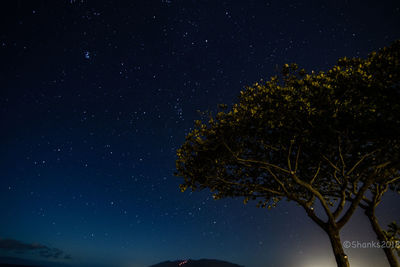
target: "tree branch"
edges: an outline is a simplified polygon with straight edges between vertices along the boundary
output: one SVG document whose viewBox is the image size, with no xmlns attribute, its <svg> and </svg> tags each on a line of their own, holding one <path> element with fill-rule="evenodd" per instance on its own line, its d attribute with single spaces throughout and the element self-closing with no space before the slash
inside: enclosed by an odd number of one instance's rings
<svg viewBox="0 0 400 267">
<path fill-rule="evenodd" d="M 335 219 L 336 220 L 343 210 L 346 202 L 346 194 L 347 180 L 343 186 L 342 185 L 341 195 L 341 199 L 339 204 L 335 211 L 333 212 L 333 216 Z"/>
<path fill-rule="evenodd" d="M 255 190 L 258 186 L 261 190 L 261 191 L 265 191 L 271 193 L 271 194 L 275 194 L 279 196 L 283 196 L 285 195 L 281 192 L 271 189 L 265 187 L 257 184 L 254 185 Z M 216 178 L 224 183 L 238 186 L 243 188 L 247 188 L 249 187 L 244 184 L 243 184 L 236 182 L 226 180 L 218 176 L 214 177 Z"/>
<path fill-rule="evenodd" d="M 283 190 L 286 194 L 286 195 L 290 195 L 289 191 L 286 188 L 283 182 L 272 172 L 270 168 L 266 167 L 265 168 L 270 174 L 274 179 L 282 188 Z"/>
<path fill-rule="evenodd" d="M 332 214 L 325 200 L 320 193 L 309 184 L 302 181 L 297 177 L 293 171 L 289 171 L 280 167 L 276 165 L 265 162 L 255 160 L 247 159 L 242 159 L 237 156 L 223 140 L 223 145 L 227 148 L 237 161 L 244 163 L 253 163 L 266 166 L 265 169 L 269 167 L 274 168 L 288 174 L 292 175 L 297 183 L 307 189 L 320 200 L 326 211 L 329 218 L 333 220 Z M 285 188 L 287 195 L 286 197 L 300 204 L 305 210 L 308 216 L 315 222 L 320 226 L 325 229 L 326 227 L 326 223 L 316 216 L 312 208 L 308 206 L 312 203 L 308 203 L 301 200 L 286 190 L 287 189 L 283 185 L 282 190 Z M 278 182 L 279 180 L 282 186 L 283 184 L 276 176 L 277 175 L 272 175 L 273 172 L 271 171 L 271 176 Z M 315 176 L 316 177 L 319 171 L 319 168 Z"/>
<path fill-rule="evenodd" d="M 356 169 L 359 164 L 361 164 L 364 159 L 373 154 L 378 150 L 375 150 L 369 153 L 364 155 L 360 160 L 356 162 L 353 166 L 347 173 L 347 175 L 349 175 Z"/>
<path fill-rule="evenodd" d="M 327 228 L 326 223 L 319 218 L 315 213 L 313 208 L 312 207 L 310 208 L 308 204 L 305 202 L 298 199 L 291 199 L 293 200 L 300 204 L 304 209 L 309 217 L 322 228 L 325 229 Z"/>
<path fill-rule="evenodd" d="M 395 182 L 400 179 L 400 176 L 396 177 L 386 182 L 386 184 L 390 184 Z"/>
<path fill-rule="evenodd" d="M 327 161 L 328 161 L 329 164 L 335 169 L 340 172 L 340 169 L 334 164 L 325 156 L 322 154 L 322 157 Z"/>
<path fill-rule="evenodd" d="M 339 179 L 336 174 L 337 172 L 337 171 L 335 168 L 333 175 L 333 177 L 338 184 L 341 185 L 343 184 Z"/>
<path fill-rule="evenodd" d="M 299 148 L 298 148 L 296 157 L 295 168 L 294 172 L 296 173 L 298 168 L 298 162 L 300 154 L 301 147 L 299 145 Z"/>
<path fill-rule="evenodd" d="M 228 149 L 237 161 L 244 163 L 252 163 L 254 164 L 263 165 L 277 169 L 281 171 L 289 174 L 291 172 L 277 165 L 261 161 L 259 161 L 251 159 L 244 159 L 240 158 L 231 150 L 227 144 L 223 141 L 224 146 Z"/>
<path fill-rule="evenodd" d="M 310 182 L 311 186 L 313 184 L 318 175 L 320 170 L 321 162 L 319 162 L 317 170 Z"/>
<path fill-rule="evenodd" d="M 338 146 L 339 154 L 342 164 L 342 175 L 345 180 L 346 178 L 345 169 L 346 165 L 344 160 L 341 147 L 340 142 L 340 137 L 338 137 Z"/>
<path fill-rule="evenodd" d="M 292 148 L 294 141 L 293 139 L 293 141 L 291 140 L 288 152 L 287 160 L 289 171 L 292 171 L 290 156 L 291 156 Z"/>
<path fill-rule="evenodd" d="M 360 202 L 363 198 L 366 191 L 372 183 L 375 175 L 375 172 L 368 177 L 368 178 L 364 183 L 364 184 L 359 191 L 356 196 L 357 197 L 352 200 L 352 204 L 351 205 L 344 215 L 337 223 L 337 225 L 339 229 L 343 227 L 348 221 L 356 209 Z"/>
<path fill-rule="evenodd" d="M 292 173 L 292 176 L 296 183 L 297 183 L 302 186 L 308 190 L 317 197 L 320 201 L 330 221 L 334 222 L 334 218 L 330 209 L 329 208 L 328 204 L 327 204 L 325 199 L 321 194 L 321 193 L 314 188 L 308 183 L 305 182 L 298 178 L 296 174 Z"/>
</svg>

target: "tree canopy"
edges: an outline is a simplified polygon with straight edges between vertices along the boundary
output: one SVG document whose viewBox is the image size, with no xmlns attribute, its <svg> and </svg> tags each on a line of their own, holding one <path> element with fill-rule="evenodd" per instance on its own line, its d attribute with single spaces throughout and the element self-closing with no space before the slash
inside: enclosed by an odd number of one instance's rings
<svg viewBox="0 0 400 267">
<path fill-rule="evenodd" d="M 184 192 L 188 188 L 194 190 L 209 188 L 216 199 L 227 197 L 244 197 L 244 201 L 257 200 L 260 207 L 273 207 L 282 199 L 295 201 L 304 208 L 310 218 L 328 232 L 333 229 L 338 230 L 347 222 L 372 184 L 388 184 L 395 190 L 399 190 L 400 162 L 400 58 L 400 41 L 396 41 L 391 46 L 372 53 L 366 58 L 341 58 L 335 66 L 326 71 L 308 73 L 296 64 L 284 64 L 281 75 L 252 85 L 240 92 L 239 101 L 228 110 L 226 105 L 221 105 L 221 110 L 206 121 L 196 121 L 194 130 L 190 132 L 181 148 L 177 152 L 176 175 L 184 178 L 181 188 Z M 320 201 L 329 220 L 324 221 L 315 214 L 313 207 L 316 200 Z M 346 201 L 352 203 L 348 209 L 344 209 Z M 346 257 L 342 251 L 340 257 Z"/>
</svg>

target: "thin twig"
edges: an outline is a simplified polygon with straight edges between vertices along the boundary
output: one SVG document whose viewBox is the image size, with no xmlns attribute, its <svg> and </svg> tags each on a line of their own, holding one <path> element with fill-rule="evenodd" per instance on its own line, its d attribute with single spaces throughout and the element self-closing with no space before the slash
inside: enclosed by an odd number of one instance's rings
<svg viewBox="0 0 400 267">
<path fill-rule="evenodd" d="M 320 170 L 321 162 L 319 162 L 317 170 L 310 182 L 311 186 L 313 184 L 318 175 Z"/>
<path fill-rule="evenodd" d="M 301 147 L 299 144 L 299 148 L 298 148 L 296 157 L 295 168 L 294 172 L 296 173 L 298 168 L 298 164 L 300 153 Z"/>
<path fill-rule="evenodd" d="M 363 160 L 364 162 L 364 159 L 375 153 L 378 150 L 375 150 L 371 152 L 367 154 L 366 154 L 362 157 L 361 158 L 358 162 L 356 162 L 352 168 L 347 172 L 347 175 L 350 175 L 358 166 L 358 165 L 362 163 Z"/>
</svg>

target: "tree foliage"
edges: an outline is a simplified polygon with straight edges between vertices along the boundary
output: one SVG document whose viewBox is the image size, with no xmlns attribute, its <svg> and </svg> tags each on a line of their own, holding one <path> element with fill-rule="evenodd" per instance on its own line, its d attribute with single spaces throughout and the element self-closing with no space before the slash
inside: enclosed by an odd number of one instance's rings
<svg viewBox="0 0 400 267">
<path fill-rule="evenodd" d="M 177 153 L 177 174 L 185 179 L 181 188 L 211 188 L 216 198 L 232 196 L 259 197 L 264 198 L 263 203 L 275 202 L 292 194 L 306 201 L 312 197 L 313 193 L 298 182 L 296 178 L 324 191 L 341 184 L 342 180 L 332 183 L 332 179 L 338 180 L 347 175 L 356 188 L 361 178 L 369 177 L 371 173 L 381 172 L 381 177 L 395 177 L 399 169 L 400 104 L 399 99 L 400 58 L 399 51 L 400 42 L 396 41 L 391 47 L 382 49 L 378 53 L 372 52 L 367 59 L 353 58 L 341 58 L 337 65 L 325 72 L 306 74 L 304 70 L 299 70 L 296 64 L 285 64 L 281 81 L 276 76 L 265 82 L 255 84 L 240 92 L 239 103 L 234 105 L 229 112 L 221 111 L 207 122 L 196 121 L 194 130 L 187 135 L 185 143 Z M 283 184 L 290 194 L 285 193 Z"/>
</svg>

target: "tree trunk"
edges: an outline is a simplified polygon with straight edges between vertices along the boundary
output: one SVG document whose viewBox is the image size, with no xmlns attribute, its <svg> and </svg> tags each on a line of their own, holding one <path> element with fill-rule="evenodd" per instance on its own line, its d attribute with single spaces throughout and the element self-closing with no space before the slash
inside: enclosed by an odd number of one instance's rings
<svg viewBox="0 0 400 267">
<path fill-rule="evenodd" d="M 342 244 L 340 239 L 339 230 L 334 228 L 329 227 L 326 231 L 329 237 L 334 254 L 337 264 L 338 267 L 347 267 L 351 266 L 349 264 L 348 257 L 345 253 L 343 249 Z"/>
<path fill-rule="evenodd" d="M 375 215 L 374 209 L 373 207 L 369 207 L 369 208 L 365 210 L 365 214 L 366 214 L 370 222 L 373 229 L 377 236 L 377 238 L 381 243 L 387 241 L 384 233 L 379 224 Z M 391 267 L 398 267 L 400 266 L 395 255 L 393 251 L 390 247 L 384 247 L 383 249 L 389 263 Z"/>
</svg>

